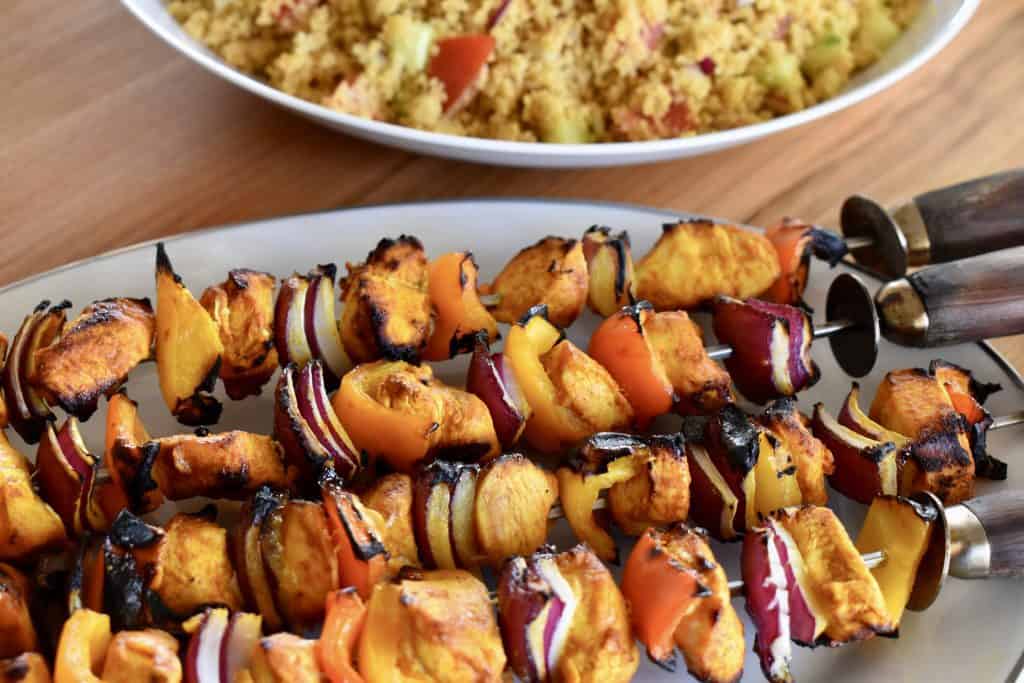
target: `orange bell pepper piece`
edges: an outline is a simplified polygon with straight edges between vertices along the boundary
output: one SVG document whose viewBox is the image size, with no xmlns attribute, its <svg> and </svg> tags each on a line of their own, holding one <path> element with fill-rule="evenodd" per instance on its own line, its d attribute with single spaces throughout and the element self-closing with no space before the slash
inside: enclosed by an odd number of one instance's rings
<svg viewBox="0 0 1024 683">
<path fill-rule="evenodd" d="M 605 320 L 592 335 L 587 353 L 604 366 L 620 386 L 633 408 L 636 427 L 641 430 L 646 429 L 652 420 L 658 416 L 670 412 L 673 405 L 673 387 L 644 330 L 644 323 L 653 313 L 653 308 L 645 301 L 621 310 Z"/>
<path fill-rule="evenodd" d="M 80 609 L 73 612 L 63 626 L 55 659 L 54 676 L 54 683 L 102 683 L 99 674 L 102 670 L 108 646 L 111 639 L 110 620 L 107 615 L 87 609 Z"/>
<path fill-rule="evenodd" d="M 534 447 L 545 452 L 559 452 L 566 444 L 573 444 L 586 438 L 591 431 L 587 424 L 569 408 L 559 403 L 555 386 L 547 374 L 540 357 L 556 345 L 563 333 L 546 319 L 546 305 L 532 308 L 525 319 L 511 326 L 504 350 L 504 361 L 509 363 L 521 390 L 533 411 L 526 428 L 527 438 Z"/>
<path fill-rule="evenodd" d="M 621 582 L 621 588 L 628 605 L 634 632 L 647 649 L 649 655 L 655 662 L 664 663 L 670 661 L 675 649 L 674 635 L 679 623 L 685 614 L 687 605 L 697 591 L 697 582 L 695 576 L 673 561 L 671 556 L 659 547 L 651 530 L 647 530 L 638 540 L 627 560 Z"/>
<path fill-rule="evenodd" d="M 489 342 L 497 338 L 498 331 L 496 321 L 479 299 L 477 288 L 478 268 L 470 252 L 454 252 L 439 257 L 429 266 L 429 292 L 431 305 L 435 314 L 434 330 L 422 355 L 424 359 L 431 361 L 442 361 L 453 357 L 457 354 L 472 351 L 476 333 L 482 330 L 487 332 Z"/>
<path fill-rule="evenodd" d="M 395 407 L 378 399 L 373 392 L 379 376 L 403 369 L 403 363 L 375 362 L 358 366 L 343 377 L 340 388 L 332 398 L 332 404 L 338 416 L 356 447 L 374 457 L 381 457 L 396 469 L 407 471 L 418 461 L 426 457 L 431 445 L 430 436 L 438 421 L 435 414 L 424 410 L 402 410 L 400 405 Z M 422 366 L 413 371 L 421 374 L 425 380 L 433 376 L 428 366 Z"/>
<path fill-rule="evenodd" d="M 780 274 L 771 286 L 760 298 L 771 302 L 792 305 L 800 301 L 807 286 L 811 254 L 809 248 L 812 237 L 811 226 L 802 222 L 787 219 L 767 229 L 766 236 L 775 248 L 780 266 Z"/>
<path fill-rule="evenodd" d="M 320 638 L 317 642 L 315 650 L 320 669 L 330 679 L 331 683 L 363 683 L 364 679 L 357 671 L 353 661 L 366 618 L 366 608 L 355 589 L 349 588 L 327 594 L 326 603 L 326 615 Z"/>
<path fill-rule="evenodd" d="M 130 499 L 125 478 L 133 475 L 139 462 L 126 462 L 121 459 L 130 456 L 141 459 L 142 455 L 138 448 L 150 441 L 151 437 L 139 417 L 137 404 L 121 391 L 110 397 L 107 408 L 105 442 L 103 462 L 110 475 L 112 486 L 104 492 L 114 499 L 104 502 L 101 498 L 101 505 L 106 512 L 115 508 L 114 515 L 123 508 L 128 507 L 139 514 L 156 509 L 164 502 L 163 495 L 156 487 L 140 495 L 143 497 L 134 507 L 130 505 Z M 107 517 L 112 521 L 114 517 Z"/>
<path fill-rule="evenodd" d="M 381 541 L 379 516 L 376 512 L 365 508 L 355 495 L 342 489 L 338 481 L 331 480 L 322 483 L 322 491 L 324 508 L 337 553 L 341 585 L 355 588 L 361 597 L 368 598 L 375 585 L 387 576 L 389 554 Z"/>
</svg>

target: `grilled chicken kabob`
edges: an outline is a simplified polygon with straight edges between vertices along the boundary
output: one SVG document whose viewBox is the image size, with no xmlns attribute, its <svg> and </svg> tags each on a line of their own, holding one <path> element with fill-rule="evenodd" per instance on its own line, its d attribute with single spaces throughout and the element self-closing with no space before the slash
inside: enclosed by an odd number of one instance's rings
<svg viewBox="0 0 1024 683">
<path fill-rule="evenodd" d="M 627 560 L 620 590 L 603 564 L 584 545 L 559 554 L 547 549 L 505 560 L 498 582 L 496 621 L 485 585 L 468 571 L 404 569 L 376 585 L 365 599 L 357 589 L 330 589 L 319 596 L 323 624 L 318 639 L 286 632 L 261 637 L 272 630 L 265 615 L 206 608 L 180 627 L 192 635 L 179 664 L 175 640 L 162 631 L 118 624 L 117 618 L 86 605 L 75 610 L 63 627 L 55 662 L 56 680 L 76 680 L 124 665 L 126 677 L 102 680 L 132 680 L 131 676 L 200 682 L 237 680 L 241 671 L 260 681 L 319 681 L 448 680 L 453 676 L 499 681 L 507 662 L 521 679 L 533 681 L 630 681 L 639 663 L 634 636 L 661 667 L 674 668 L 674 649 L 680 649 L 688 670 L 703 681 L 735 681 L 740 677 L 746 647 L 742 625 L 730 602 L 730 584 L 702 534 L 682 525 L 646 530 Z M 858 546 L 884 538 L 887 531 L 913 529 L 880 546 L 892 561 L 871 572 L 834 515 L 826 508 L 807 506 L 776 511 L 746 537 L 742 560 L 747 608 L 759 629 L 754 642 L 770 681 L 789 681 L 790 642 L 835 645 L 893 632 L 899 620 L 890 606 L 902 611 L 932 520 L 924 509 L 903 499 L 881 498 L 872 507 Z M 146 526 L 125 513 L 105 545 L 106 551 L 121 546 L 125 557 L 182 558 L 167 550 L 168 536 L 185 532 Z M 8 609 L 24 615 L 23 592 L 4 591 Z M 305 604 L 314 605 L 313 593 L 326 589 L 322 583 L 305 587 Z M 282 601 L 276 584 L 267 591 L 276 605 Z M 22 655 L 22 664 L 45 667 L 45 663 Z"/>
</svg>

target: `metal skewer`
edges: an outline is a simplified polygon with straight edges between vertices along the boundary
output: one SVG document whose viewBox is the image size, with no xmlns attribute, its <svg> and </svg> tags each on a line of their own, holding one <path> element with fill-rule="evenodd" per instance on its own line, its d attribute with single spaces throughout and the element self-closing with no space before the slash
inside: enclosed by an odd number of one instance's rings
<svg viewBox="0 0 1024 683">
<path fill-rule="evenodd" d="M 830 337 L 858 326 L 857 322 L 846 319 L 841 319 L 823 324 L 814 328 L 813 333 L 813 338 L 816 339 Z M 732 356 L 734 351 L 732 347 L 721 345 L 706 348 L 708 357 L 714 360 L 723 360 Z"/>
</svg>

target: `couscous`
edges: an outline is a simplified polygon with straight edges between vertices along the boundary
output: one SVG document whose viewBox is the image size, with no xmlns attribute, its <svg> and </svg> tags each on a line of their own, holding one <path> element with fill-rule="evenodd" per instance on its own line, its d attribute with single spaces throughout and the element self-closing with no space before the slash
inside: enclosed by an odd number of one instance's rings
<svg viewBox="0 0 1024 683">
<path fill-rule="evenodd" d="M 283 91 L 339 111 L 430 131 L 507 140 L 576 143 L 641 140 L 685 136 L 750 124 L 802 109 L 838 94 L 854 73 L 877 60 L 914 18 L 923 0 L 169 0 L 168 9 L 190 34 L 220 55 L 228 64 L 262 78 Z"/>
</svg>

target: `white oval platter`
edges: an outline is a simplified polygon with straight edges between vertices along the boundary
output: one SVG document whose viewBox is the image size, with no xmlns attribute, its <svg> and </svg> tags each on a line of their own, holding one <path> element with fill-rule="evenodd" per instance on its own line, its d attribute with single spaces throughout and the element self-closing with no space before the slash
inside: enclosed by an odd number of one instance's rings
<svg viewBox="0 0 1024 683">
<path fill-rule="evenodd" d="M 326 262 L 359 262 L 382 236 L 418 235 L 431 257 L 450 251 L 472 249 L 481 268 L 481 281 L 488 281 L 517 250 L 548 234 L 579 236 L 590 225 L 603 224 L 630 231 L 635 256 L 645 254 L 659 234 L 661 223 L 677 219 L 679 214 L 618 204 L 524 200 L 478 200 L 377 206 L 292 216 L 186 234 L 164 240 L 175 268 L 196 296 L 208 285 L 222 281 L 230 268 L 250 267 L 282 276 Z M 858 681 L 1003 681 L 1015 675 L 1024 645 L 1024 591 L 1016 581 L 963 581 L 951 578 L 930 611 L 905 616 L 898 639 L 881 638 L 836 649 L 797 650 L 793 669 L 797 680 L 842 683 Z M 153 297 L 154 247 L 146 242 L 32 277 L 0 290 L 0 330 L 12 336 L 24 315 L 43 299 L 72 299 L 75 312 L 92 300 L 113 296 Z M 1024 408 L 1024 387 L 1019 376 L 986 345 L 966 344 L 933 352 L 902 348 L 883 342 L 878 367 L 861 381 L 869 398 L 887 369 L 926 365 L 935 355 L 972 369 L 981 380 L 1002 382 L 1004 389 L 989 400 L 994 416 Z M 154 364 L 148 362 L 132 373 L 127 386 L 129 395 L 140 403 L 143 420 L 154 436 L 186 431 L 171 418 L 160 397 Z M 836 365 L 826 343 L 818 343 L 812 352 L 822 371 L 822 381 L 799 397 L 803 411 L 820 401 L 837 412 L 851 382 Z M 990 434 L 990 451 L 1009 462 L 1008 482 L 979 482 L 979 491 L 1024 490 L 1024 435 L 1013 428 Z M 217 390 L 226 407 L 220 424 L 213 429 L 243 428 L 265 433 L 272 431 L 270 394 L 233 403 Z M 819 312 L 824 310 L 824 294 L 835 272 L 815 262 L 807 299 Z M 831 502 L 853 535 L 858 530 L 864 510 L 833 493 Z M 643 658 L 637 680 L 646 682 L 688 680 L 684 670 L 670 675 Z M 82 426 L 84 437 L 95 453 L 102 448 L 103 410 Z M 587 311 L 568 333 L 583 348 L 599 320 Z M 738 544 L 713 544 L 730 577 L 737 578 Z M 465 358 L 435 366 L 441 378 L 453 384 L 463 383 Z M 561 522 L 550 537 L 563 549 L 573 544 L 572 535 Z M 763 681 L 755 656 L 747 656 L 744 681 Z M 753 629 L 739 600 L 735 605 L 746 621 L 748 649 L 753 642 Z M 675 428 L 678 420 L 666 419 L 661 428 Z M 880 282 L 863 275 L 873 290 Z"/>
</svg>

